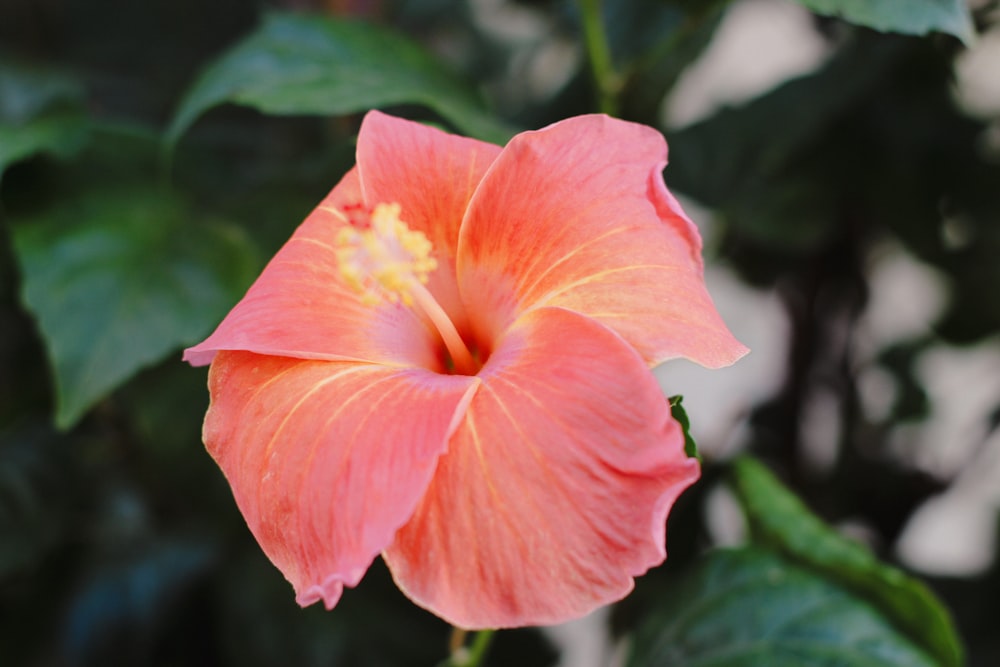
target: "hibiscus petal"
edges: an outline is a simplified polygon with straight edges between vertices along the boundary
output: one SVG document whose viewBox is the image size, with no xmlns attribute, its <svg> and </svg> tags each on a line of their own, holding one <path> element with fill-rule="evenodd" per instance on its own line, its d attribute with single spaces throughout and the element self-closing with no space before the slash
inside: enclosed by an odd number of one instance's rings
<svg viewBox="0 0 1000 667">
<path fill-rule="evenodd" d="M 230 482 L 238 506 L 263 550 L 294 586 L 299 604 L 307 605 L 321 599 L 332 609 L 345 587 L 356 585 L 375 557 L 410 516 L 431 479 L 435 466 L 479 382 L 475 378 L 443 375 L 357 363 L 303 360 L 235 352 L 220 352 L 211 366 L 209 379 L 212 401 L 204 427 L 204 442 Z"/>
<path fill-rule="evenodd" d="M 430 277 L 428 287 L 461 331 L 466 325 L 455 281 L 455 252 L 459 229 L 469 201 L 483 176 L 501 150 L 499 146 L 464 137 L 449 134 L 422 124 L 392 117 L 373 110 L 366 115 L 359 132 L 357 157 L 362 189 L 369 206 L 382 202 L 401 204 L 401 217 L 411 228 L 424 232 L 433 245 L 439 268 Z"/>
<path fill-rule="evenodd" d="M 563 622 L 623 597 L 633 588 L 633 578 L 665 559 L 664 520 L 675 498 L 699 476 L 698 463 L 683 454 L 683 435 L 645 362 L 616 333 L 588 318 L 563 309 L 542 308 L 525 315 L 503 339 L 480 374 L 482 383 L 412 519 L 399 532 L 384 556 L 400 588 L 417 603 L 457 626 L 469 628 L 517 626 Z"/>
<path fill-rule="evenodd" d="M 564 307 L 597 319 L 617 331 L 652 365 L 680 356 L 713 368 L 730 364 L 747 352 L 723 324 L 704 285 L 698 232 L 663 185 L 662 171 L 666 163 L 666 145 L 661 134 L 647 127 L 593 114 L 569 119 L 537 131 L 517 135 L 494 162 L 471 201 L 460 235 L 458 261 L 459 288 L 470 310 L 470 318 L 487 329 L 476 334 L 488 341 L 525 310 L 544 305 Z"/>
<path fill-rule="evenodd" d="M 343 280 L 333 245 L 338 230 L 346 223 L 339 211 L 362 202 L 357 170 L 353 168 L 308 217 L 271 261 L 245 295 L 208 339 L 184 352 L 184 360 L 196 365 L 209 364 L 218 350 L 237 350 L 307 359 L 355 360 L 436 368 L 440 364 L 439 345 L 435 334 L 412 310 L 398 303 L 383 302 L 374 306 L 363 302 L 360 294 Z"/>
</svg>

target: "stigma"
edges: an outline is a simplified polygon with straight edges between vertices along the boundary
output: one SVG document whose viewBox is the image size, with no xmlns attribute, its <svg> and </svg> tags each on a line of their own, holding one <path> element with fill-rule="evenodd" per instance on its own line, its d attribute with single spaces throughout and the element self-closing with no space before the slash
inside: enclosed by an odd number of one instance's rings
<svg viewBox="0 0 1000 667">
<path fill-rule="evenodd" d="M 422 290 L 430 275 L 437 267 L 437 261 L 431 256 L 432 244 L 422 232 L 410 229 L 400 218 L 401 206 L 395 203 L 380 203 L 371 208 L 360 205 L 349 206 L 338 212 L 348 224 L 340 229 L 335 240 L 336 255 L 340 271 L 346 282 L 360 293 L 364 302 L 373 305 L 385 300 L 395 303 L 401 302 L 412 306 L 415 290 Z"/>
</svg>

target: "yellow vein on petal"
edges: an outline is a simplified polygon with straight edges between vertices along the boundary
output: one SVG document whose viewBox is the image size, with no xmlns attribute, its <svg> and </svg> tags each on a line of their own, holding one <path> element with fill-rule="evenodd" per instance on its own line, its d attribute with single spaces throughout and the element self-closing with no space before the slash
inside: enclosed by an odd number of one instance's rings
<svg viewBox="0 0 1000 667">
<path fill-rule="evenodd" d="M 299 473 L 295 488 L 302 489 L 301 479 L 310 471 L 311 462 L 315 456 L 315 452 L 324 439 L 326 428 L 330 423 L 338 419 L 343 410 L 349 405 L 360 398 L 366 392 L 380 383 L 376 382 L 364 388 L 342 404 L 326 418 L 322 426 L 315 434 L 309 446 L 309 451 L 304 464 L 300 466 Z M 307 513 L 299 512 L 298 535 L 305 535 L 304 531 L 307 527 L 303 522 Z M 315 535 L 314 525 L 311 521 L 308 528 L 310 534 Z M 292 409 L 297 410 L 302 401 Z M 258 490 L 258 505 L 260 502 L 260 494 Z M 322 540 L 328 539 L 323 535 Z M 359 371 L 366 369 L 355 369 Z"/>
<path fill-rule="evenodd" d="M 467 417 L 466 422 L 474 448 L 476 452 L 476 457 L 479 463 L 490 494 L 494 499 L 499 501 L 499 495 L 490 475 L 489 468 L 482 448 L 482 444 L 477 431 L 471 412 Z M 483 388 L 489 391 L 488 385 Z"/>
<path fill-rule="evenodd" d="M 344 408 L 358 400 L 365 394 L 369 393 L 382 384 L 398 377 L 398 375 L 391 375 L 382 378 L 366 386 L 353 395 L 331 414 L 327 418 L 310 445 L 309 452 L 302 467 L 299 479 L 309 472 L 318 449 L 322 443 L 328 426 L 339 418 Z M 377 401 L 373 404 L 363 420 L 359 423 L 350 437 L 346 439 L 346 445 L 340 459 L 340 470 L 344 468 L 344 462 L 350 459 L 354 447 L 357 441 L 357 437 L 363 425 L 377 410 L 378 405 L 389 398 L 389 392 L 382 392 Z M 309 533 L 321 543 L 328 537 L 316 534 L 314 522 L 310 522 L 308 527 Z M 306 513 L 299 513 L 300 534 L 304 534 L 303 529 L 307 527 L 302 523 Z M 301 490 L 302 486 L 300 483 L 297 487 Z"/>
<path fill-rule="evenodd" d="M 303 395 L 296 402 L 287 412 L 277 428 L 273 431 L 262 452 L 258 477 L 262 480 L 267 479 L 271 460 L 271 453 L 288 423 L 306 401 L 324 386 L 343 377 L 361 371 L 357 368 L 347 368 L 318 382 Z M 262 495 L 265 488 L 264 484 L 257 485 L 256 502 L 257 507 L 263 506 Z M 301 366 L 301 364 L 297 364 L 292 370 Z"/>
<path fill-rule="evenodd" d="M 561 397 L 573 398 L 573 392 L 563 390 L 559 384 L 546 385 L 551 392 Z M 615 465 L 602 458 L 601 462 L 607 467 L 625 475 L 635 475 L 636 471 Z M 598 415 L 610 428 L 616 432 L 620 431 L 620 424 L 613 419 L 609 418 L 602 412 Z M 552 413 L 548 413 L 554 422 L 558 424 L 565 431 L 571 431 L 574 426 Z M 512 377 L 523 377 L 527 380 L 537 382 L 537 377 L 529 373 L 523 373 L 509 372 Z M 520 390 L 522 385 L 505 378 L 501 378 L 509 385 Z M 545 407 L 532 395 L 528 394 L 529 398 L 540 407 Z"/>
<path fill-rule="evenodd" d="M 686 318 L 673 314 L 668 314 L 667 317 L 670 321 L 717 334 L 719 330 L 718 325 L 707 324 Z M 610 313 L 590 312 L 588 311 L 582 314 L 595 319 L 600 318 L 617 319 L 630 318 L 635 316 L 636 311 L 621 313 Z M 657 311 L 645 311 L 652 313 Z"/>
<path fill-rule="evenodd" d="M 345 223 L 348 223 L 348 218 L 341 210 L 334 207 L 326 206 L 319 206 L 317 210 L 329 213 L 333 215 Z"/>
<path fill-rule="evenodd" d="M 317 382 L 288 409 L 284 417 L 278 426 L 274 431 L 265 448 L 263 454 L 263 460 L 267 460 L 279 436 L 291 419 L 307 400 L 308 400 L 317 392 L 330 383 L 349 375 L 370 369 L 365 368 L 351 367 L 342 370 Z M 337 412 L 343 409 L 345 403 L 338 407 Z"/>
<path fill-rule="evenodd" d="M 594 273 L 575 281 L 562 285 L 557 289 L 551 291 L 533 305 L 539 307 L 550 301 L 560 295 L 577 287 L 591 283 L 613 274 L 620 273 L 643 270 L 661 270 L 669 272 L 676 272 L 682 269 L 674 265 L 650 264 L 639 264 L 613 268 Z"/>
<path fill-rule="evenodd" d="M 591 209 L 599 199 L 595 199 L 590 203 L 581 206 L 577 208 L 578 213 L 573 217 L 562 220 L 560 226 L 563 231 L 553 240 L 553 244 L 560 241 L 568 235 L 569 231 L 579 226 L 578 222 L 591 216 Z M 545 257 L 545 253 L 537 253 L 532 264 L 523 271 L 523 275 L 528 275 L 535 270 L 535 268 Z M 626 226 L 617 226 L 611 230 L 612 234 L 627 230 L 637 229 L 638 225 L 628 225 Z M 603 238 L 606 234 L 601 234 L 597 238 Z M 583 245 L 589 245 L 592 240 Z M 548 272 L 551 266 L 543 274 Z M 527 294 L 528 290 L 523 291 Z"/>
<path fill-rule="evenodd" d="M 608 319 L 618 319 L 634 317 L 636 313 L 641 311 L 634 311 L 613 312 L 609 311 L 587 311 L 585 316 L 597 319 L 599 318 Z M 653 309 L 645 312 L 654 313 Z"/>
<path fill-rule="evenodd" d="M 504 380 L 510 386 L 524 395 L 552 420 L 557 427 L 570 438 L 575 429 L 574 426 L 555 414 L 545 409 L 545 404 L 532 394 L 523 391 L 523 386 L 516 383 Z M 570 491 L 559 484 L 561 476 L 551 470 L 548 465 L 542 464 L 548 474 L 552 479 L 552 485 L 559 487 L 564 497 L 573 505 L 574 499 Z M 601 466 L 617 474 L 634 475 L 632 471 L 624 470 L 618 466 L 611 464 L 606 458 L 598 456 L 596 451 L 591 451 Z M 600 530 L 588 517 L 583 517 L 594 531 L 605 535 L 606 531 Z M 550 389 L 559 390 L 556 386 L 550 384 Z M 610 424 L 610 420 L 601 415 L 602 418 Z M 536 458 L 543 458 L 540 454 L 536 454 Z M 557 392 L 564 395 L 568 392 Z"/>
<path fill-rule="evenodd" d="M 508 409 L 495 390 L 490 389 L 490 392 L 515 429 L 522 437 L 523 442 L 529 449 L 536 460 L 542 462 L 544 458 L 539 450 L 533 446 L 530 440 L 522 430 L 514 416 Z M 493 377 L 493 381 L 506 384 L 516 391 L 520 395 L 529 399 L 547 416 L 555 418 L 553 414 L 531 395 L 522 385 L 512 382 L 501 375 L 497 375 Z M 532 376 L 531 379 L 537 379 Z"/>
<path fill-rule="evenodd" d="M 570 491 L 561 482 L 562 476 L 553 470 L 548 460 L 537 447 L 533 446 L 525 431 L 520 427 L 516 418 L 496 393 L 492 392 L 496 398 L 496 402 L 516 431 L 521 437 L 521 441 L 528 447 L 539 467 L 550 480 L 549 488 L 554 487 L 570 506 L 576 506 L 576 500 Z M 516 391 L 519 395 L 528 399 L 544 414 L 552 420 L 568 438 L 572 437 L 573 429 L 567 426 L 564 420 L 559 418 L 531 393 L 524 390 L 524 387 L 498 376 L 496 379 L 506 384 Z M 595 534 L 605 533 L 597 527 L 587 513 L 579 513 Z M 532 502 L 539 517 L 546 515 L 540 511 L 538 503 Z"/>
<path fill-rule="evenodd" d="M 398 375 L 394 374 L 377 379 L 363 387 L 342 403 L 332 412 L 324 423 L 325 426 L 338 419 L 345 409 L 362 398 L 366 394 L 375 390 L 378 386 L 390 381 L 398 379 Z M 360 428 L 360 424 L 346 442 L 345 452 L 342 459 L 347 459 L 354 444 Z M 376 406 L 388 398 L 390 394 L 383 392 L 372 406 L 362 423 L 375 413 Z M 304 467 L 308 468 L 315 456 L 317 446 L 321 438 L 317 438 L 311 448 Z"/>
<path fill-rule="evenodd" d="M 627 227 L 618 227 L 585 242 L 577 246 L 547 267 L 537 277 L 530 285 L 523 289 L 522 294 L 530 294 L 539 283 L 555 269 L 569 260 L 590 246 L 597 244 L 611 237 L 626 231 L 630 231 L 637 228 L 634 226 Z"/>
<path fill-rule="evenodd" d="M 586 213 L 582 213 L 572 218 L 562 220 L 560 224 L 561 231 L 546 245 L 553 246 L 557 246 L 570 234 L 570 230 L 576 228 L 578 220 L 582 219 L 586 217 Z M 530 275 L 534 273 L 539 264 L 547 258 L 544 252 L 533 253 L 533 260 L 530 265 L 525 267 L 522 271 L 522 275 Z"/>
<path fill-rule="evenodd" d="M 244 404 L 250 405 L 259 400 L 260 395 L 272 385 L 278 382 L 287 375 L 300 369 L 303 363 L 308 363 L 308 360 L 300 360 L 300 362 L 276 373 L 265 382 L 256 387 L 247 398 Z M 249 447 L 242 447 L 238 450 L 244 455 L 237 461 L 237 467 L 241 468 L 249 451 Z M 267 412 L 267 415 L 273 414 L 277 408 L 273 408 Z M 256 354 L 251 352 L 248 354 Z"/>
<path fill-rule="evenodd" d="M 514 369 L 508 369 L 504 374 L 508 377 L 498 376 L 498 380 L 504 382 L 519 392 L 523 392 L 523 385 L 510 378 L 524 378 L 526 382 L 539 383 L 538 375 L 529 369 L 524 372 L 519 372 Z M 565 430 L 570 432 L 573 428 L 554 413 L 546 408 L 544 403 L 531 394 L 525 393 L 539 409 Z M 563 383 L 551 383 L 545 385 L 550 393 L 567 400 L 575 401 L 576 397 L 575 391 L 564 389 Z M 601 417 L 612 427 L 616 425 L 612 420 L 607 420 L 601 412 Z"/>
<path fill-rule="evenodd" d="M 519 522 L 514 521 L 504 501 L 497 490 L 490 473 L 490 469 L 483 454 L 481 441 L 471 412 L 469 412 L 466 421 L 481 469 L 488 489 L 498 512 L 508 527 L 511 534 L 520 543 L 522 553 L 528 554 L 528 550 L 518 525 Z M 495 393 L 484 383 L 483 389 L 495 397 Z"/>
<path fill-rule="evenodd" d="M 336 248 L 332 245 L 327 244 L 317 239 L 310 237 L 299 237 L 292 240 L 295 243 L 303 243 L 317 246 L 336 254 Z"/>
</svg>

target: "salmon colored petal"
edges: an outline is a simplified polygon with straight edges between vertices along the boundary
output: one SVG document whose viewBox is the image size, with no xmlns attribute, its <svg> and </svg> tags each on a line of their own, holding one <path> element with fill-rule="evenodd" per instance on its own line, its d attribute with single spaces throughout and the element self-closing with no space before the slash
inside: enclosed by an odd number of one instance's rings
<svg viewBox="0 0 1000 667">
<path fill-rule="evenodd" d="M 436 368 L 439 364 L 439 345 L 428 327 L 408 307 L 386 301 L 375 306 L 363 303 L 360 294 L 346 283 L 341 275 L 333 245 L 338 231 L 345 223 L 338 213 L 343 207 L 363 203 L 357 171 L 353 168 L 309 216 L 267 266 L 257 280 L 209 338 L 184 352 L 184 359 L 195 365 L 208 364 L 218 350 L 240 350 L 264 354 L 311 359 L 358 360 Z"/>
<path fill-rule="evenodd" d="M 522 312 L 536 306 L 561 306 L 592 317 L 616 330 L 652 365 L 680 356 L 713 368 L 730 364 L 747 352 L 722 322 L 703 283 L 699 234 L 664 186 L 661 173 L 666 163 L 666 145 L 660 133 L 647 127 L 593 114 L 569 119 L 537 131 L 517 135 L 494 162 L 472 200 L 461 232 L 457 264 L 459 287 L 482 339 L 491 340 Z"/>
<path fill-rule="evenodd" d="M 457 626 L 468 628 L 505 627 L 563 622 L 623 597 L 633 588 L 633 578 L 664 560 L 664 519 L 677 496 L 699 476 L 698 463 L 683 454 L 683 436 L 645 362 L 617 334 L 588 318 L 563 309 L 545 308 L 528 313 L 501 341 L 481 373 L 482 383 L 412 519 L 401 529 L 384 556 L 400 588 L 417 603 Z"/>
<path fill-rule="evenodd" d="M 356 585 L 376 555 L 388 545 L 397 529 L 410 517 L 478 383 L 477 379 L 347 362 L 316 361 L 257 355 L 243 352 L 219 352 L 210 368 L 209 383 L 212 400 L 203 431 L 207 448 L 226 475 L 243 516 L 266 554 L 292 584 L 302 606 L 321 600 L 332 609 L 345 587 Z"/>
<path fill-rule="evenodd" d="M 401 217 L 411 228 L 424 232 L 432 243 L 439 268 L 430 277 L 428 287 L 461 331 L 466 325 L 455 282 L 455 252 L 459 229 L 469 201 L 483 176 L 501 150 L 499 146 L 464 137 L 449 134 L 422 124 L 392 117 L 373 110 L 366 115 L 359 132 L 357 157 L 362 189 L 369 206 L 382 202 L 401 204 Z"/>
</svg>

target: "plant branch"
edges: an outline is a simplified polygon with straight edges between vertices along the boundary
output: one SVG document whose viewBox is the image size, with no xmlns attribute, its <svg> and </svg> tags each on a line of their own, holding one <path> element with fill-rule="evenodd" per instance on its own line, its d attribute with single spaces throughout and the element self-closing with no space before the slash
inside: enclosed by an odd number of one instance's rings
<svg viewBox="0 0 1000 667">
<path fill-rule="evenodd" d="M 620 91 L 620 80 L 614 69 L 602 17 L 601 0 L 577 0 L 581 16 L 585 45 L 597 96 L 598 110 L 614 117 L 618 112 L 618 95 Z"/>
</svg>

